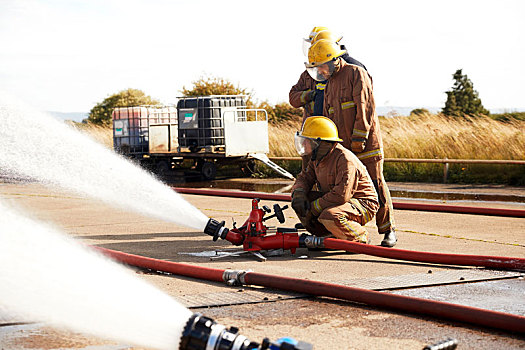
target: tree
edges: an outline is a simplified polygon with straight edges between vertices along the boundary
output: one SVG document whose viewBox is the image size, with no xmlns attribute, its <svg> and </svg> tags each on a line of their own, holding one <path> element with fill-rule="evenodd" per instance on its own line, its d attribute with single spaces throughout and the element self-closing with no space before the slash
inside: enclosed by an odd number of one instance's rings
<svg viewBox="0 0 525 350">
<path fill-rule="evenodd" d="M 447 100 L 442 111 L 445 115 L 454 116 L 463 116 L 467 115 L 471 116 L 482 115 L 488 115 L 491 113 L 486 109 L 484 108 L 476 90 L 474 90 L 472 81 L 467 76 L 462 74 L 462 69 L 458 69 L 453 76 L 455 82 L 451 91 L 447 91 Z"/>
<path fill-rule="evenodd" d="M 246 102 L 248 107 L 254 107 L 251 101 L 252 93 L 245 88 L 236 87 L 235 85 L 228 80 L 223 78 L 213 77 L 207 76 L 209 77 L 200 77 L 197 81 L 192 82 L 193 86 L 190 90 L 183 86 L 182 92 L 183 96 L 187 97 L 198 96 L 221 95 L 245 95 L 248 97 Z"/>
<path fill-rule="evenodd" d="M 266 110 L 268 114 L 268 119 L 271 123 L 275 124 L 283 122 L 288 122 L 301 121 L 303 116 L 301 109 L 292 107 L 289 103 L 285 102 L 279 103 L 274 106 L 270 105 L 268 102 L 264 101 L 258 107 Z"/>
<path fill-rule="evenodd" d="M 430 114 L 429 110 L 424 108 L 418 108 L 411 110 L 410 115 L 411 116 L 421 116 Z"/>
<path fill-rule="evenodd" d="M 261 108 L 266 110 L 268 114 L 268 119 L 271 123 L 275 123 L 285 121 L 301 120 L 302 116 L 302 113 L 300 109 L 296 109 L 287 103 L 280 103 L 274 106 L 265 101 L 258 104 L 252 101 L 252 92 L 245 88 L 237 87 L 227 79 L 215 77 L 202 77 L 192 83 L 193 87 L 190 89 L 183 87 L 182 91 L 183 96 L 189 97 L 196 96 L 221 95 L 246 95 L 247 97 L 246 104 L 248 108 Z"/>
<path fill-rule="evenodd" d="M 93 124 L 106 126 L 110 124 L 112 119 L 111 117 L 114 108 L 121 107 L 129 107 L 145 105 L 158 105 L 160 102 L 151 98 L 150 96 L 146 95 L 143 91 L 129 88 L 129 89 L 121 91 L 108 97 L 96 105 L 92 108 L 86 121 Z"/>
</svg>

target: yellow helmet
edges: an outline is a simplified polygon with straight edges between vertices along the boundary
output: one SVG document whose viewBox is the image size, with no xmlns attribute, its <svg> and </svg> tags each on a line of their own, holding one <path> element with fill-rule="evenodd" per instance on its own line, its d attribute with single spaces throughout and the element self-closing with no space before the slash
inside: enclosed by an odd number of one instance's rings
<svg viewBox="0 0 525 350">
<path fill-rule="evenodd" d="M 322 31 L 326 31 L 329 29 L 326 27 L 317 26 L 313 28 L 308 37 L 305 41 L 309 42 L 313 42 L 312 41 L 317 34 Z"/>
<path fill-rule="evenodd" d="M 337 43 L 342 39 L 342 35 L 337 37 L 329 30 L 323 30 L 318 32 L 317 33 L 311 40 L 311 45 L 320 40 L 328 40 Z"/>
<path fill-rule="evenodd" d="M 337 43 L 333 41 L 324 39 L 320 39 L 313 44 L 308 51 L 308 64 L 305 64 L 307 68 L 317 67 L 323 64 L 333 60 L 343 55 L 346 51 L 341 49 Z"/>
<path fill-rule="evenodd" d="M 338 135 L 337 127 L 332 120 L 322 116 L 313 116 L 306 119 L 303 125 L 302 130 L 295 135 L 295 146 L 297 151 L 301 156 L 312 155 L 312 159 L 317 158 L 317 153 L 322 141 L 342 142 Z"/>
<path fill-rule="evenodd" d="M 330 119 L 323 116 L 313 116 L 306 119 L 303 126 L 300 136 L 309 138 L 317 140 L 328 141 L 333 141 L 342 142 L 343 140 L 339 138 L 337 128 L 334 122 Z"/>
</svg>

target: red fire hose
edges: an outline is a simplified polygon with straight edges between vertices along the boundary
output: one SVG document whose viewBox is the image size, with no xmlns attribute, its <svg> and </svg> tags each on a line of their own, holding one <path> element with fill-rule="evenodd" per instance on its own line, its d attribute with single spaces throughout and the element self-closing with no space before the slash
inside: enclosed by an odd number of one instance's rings
<svg viewBox="0 0 525 350">
<path fill-rule="evenodd" d="M 375 256 L 392 259 L 440 264 L 472 266 L 511 270 L 518 270 L 525 271 L 525 258 L 493 256 L 454 254 L 436 253 L 406 250 L 393 248 L 389 248 L 330 238 L 316 238 L 317 243 L 310 245 L 304 243 L 303 236 L 287 234 L 279 234 L 279 231 L 275 235 L 251 237 L 250 240 L 250 250 L 291 249 L 293 254 L 296 248 L 304 247 L 319 248 L 325 248 Z M 236 245 L 243 244 L 243 236 L 236 232 L 230 230 L 226 235 L 224 239 Z"/>
<path fill-rule="evenodd" d="M 499 269 L 520 270 L 525 271 L 525 258 L 473 255 L 435 253 L 389 248 L 364 244 L 336 239 L 328 238 L 324 238 L 324 248 L 339 250 L 344 250 L 350 252 L 401 260 L 441 264 L 461 265 L 485 267 Z"/>
<path fill-rule="evenodd" d="M 511 314 L 477 308 L 449 303 L 368 290 L 329 283 L 250 272 L 241 271 L 237 276 L 240 283 L 291 291 L 318 296 L 324 296 L 362 303 L 373 306 L 453 320 L 512 332 L 525 333 L 525 317 Z M 216 269 L 159 260 L 120 252 L 103 248 L 98 247 L 94 248 L 116 260 L 126 264 L 148 269 L 217 282 L 228 281 L 231 277 L 233 271 Z"/>
<path fill-rule="evenodd" d="M 407 203 L 393 202 L 394 209 L 409 210 L 431 211 L 440 212 L 471 214 L 495 216 L 520 217 L 525 217 L 525 210 L 519 209 L 489 208 L 482 207 L 460 206 L 435 204 L 413 203 Z M 291 196 L 288 194 L 278 194 L 258 192 L 252 192 L 225 190 L 198 189 L 192 188 L 186 188 L 174 187 L 173 189 L 180 193 L 228 197 L 241 198 L 258 198 L 266 200 L 291 201 Z"/>
</svg>

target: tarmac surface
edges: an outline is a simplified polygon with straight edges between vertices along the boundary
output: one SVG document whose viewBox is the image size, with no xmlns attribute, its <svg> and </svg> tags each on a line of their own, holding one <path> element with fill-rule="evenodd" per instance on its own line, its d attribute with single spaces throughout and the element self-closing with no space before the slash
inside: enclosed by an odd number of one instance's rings
<svg viewBox="0 0 525 350">
<path fill-rule="evenodd" d="M 208 256 L 217 250 L 232 251 L 239 249 L 224 241 L 212 242 L 211 237 L 187 228 L 111 207 L 105 204 L 70 193 L 49 189 L 38 184 L 0 183 L 0 196 L 27 210 L 33 217 L 53 224 L 62 231 L 88 244 L 148 257 L 223 269 L 251 269 L 256 272 L 344 284 L 365 283 L 369 288 L 497 310 L 525 316 L 525 281 L 520 273 L 509 274 L 472 268 L 401 261 L 338 251 L 314 252 L 299 248 L 295 256 L 286 251 L 282 256 L 273 256 L 263 263 L 250 256 L 233 257 L 211 261 Z M 287 336 L 313 343 L 315 349 L 418 349 L 449 337 L 459 339 L 459 349 L 525 349 L 525 333 L 515 334 L 448 321 L 379 309 L 360 304 L 325 298 L 314 298 L 271 291 L 249 286 L 231 287 L 222 284 L 141 271 L 136 274 L 185 304 L 195 312 L 200 312 L 224 325 L 239 327 L 241 334 L 259 342 L 264 337 L 275 339 Z M 394 210 L 399 241 L 396 248 L 447 253 L 525 257 L 525 219 L 504 217 Z M 4 314 L 0 311 L 0 349 L 138 349 L 127 345 L 54 329 Z M 240 224 L 247 218 L 251 207 L 251 200 L 193 195 L 182 196 L 209 217 L 225 221 L 228 228 L 235 221 Z M 424 184 L 389 183 L 391 190 L 433 192 L 482 193 L 525 198 L 525 188 Z M 525 209 L 524 203 L 464 201 L 411 198 L 406 200 Z M 292 210 L 286 210 L 286 223 L 280 224 L 273 218 L 266 225 L 293 227 L 297 220 Z M 382 240 L 372 222 L 367 227 L 371 234 L 373 246 Z M 423 275 L 441 281 L 432 286 L 425 284 Z M 217 299 L 206 302 L 196 300 L 197 296 Z M 242 294 L 246 301 L 222 301 L 237 298 Z M 275 292 L 275 297 L 257 294 Z M 271 207 L 273 201 L 261 201 Z"/>
</svg>

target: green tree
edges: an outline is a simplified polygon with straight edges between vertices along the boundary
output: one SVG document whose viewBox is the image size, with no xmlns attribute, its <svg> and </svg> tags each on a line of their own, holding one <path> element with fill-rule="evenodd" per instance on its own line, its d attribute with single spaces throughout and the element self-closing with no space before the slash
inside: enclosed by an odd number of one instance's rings
<svg viewBox="0 0 525 350">
<path fill-rule="evenodd" d="M 193 86 L 189 89 L 183 86 L 182 93 L 184 97 L 217 95 L 247 95 L 247 106 L 251 108 L 253 104 L 251 100 L 252 94 L 248 89 L 236 86 L 228 80 L 223 78 L 207 76 L 209 77 L 201 77 L 195 81 L 192 82 Z"/>
<path fill-rule="evenodd" d="M 447 100 L 442 111 L 444 115 L 453 116 L 463 116 L 467 115 L 471 116 L 484 115 L 488 115 L 491 113 L 486 109 L 484 108 L 476 90 L 474 90 L 473 83 L 467 76 L 462 74 L 462 69 L 458 69 L 452 77 L 455 81 L 451 91 L 447 91 Z"/>
<path fill-rule="evenodd" d="M 92 108 L 86 121 L 93 124 L 105 126 L 111 124 L 113 109 L 119 107 L 128 107 L 146 105 L 157 105 L 161 103 L 142 92 L 144 91 L 129 88 L 129 89 L 121 91 L 108 97 L 96 105 Z"/>
<path fill-rule="evenodd" d="M 247 89 L 236 86 L 227 79 L 215 77 L 202 77 L 191 83 L 194 85 L 190 88 L 183 87 L 182 92 L 183 96 L 189 97 L 196 96 L 221 95 L 246 95 L 247 99 L 246 104 L 248 108 L 261 108 L 266 110 L 268 114 L 268 120 L 272 123 L 287 121 L 299 120 L 303 117 L 300 109 L 296 109 L 287 103 L 280 103 L 274 106 L 265 101 L 258 104 L 252 101 L 253 93 Z"/>
<path fill-rule="evenodd" d="M 279 103 L 273 106 L 268 103 L 269 102 L 263 101 L 258 107 L 266 110 L 268 114 L 268 121 L 274 124 L 284 122 L 302 121 L 303 114 L 301 109 L 292 107 L 289 103 L 285 102 Z"/>
<path fill-rule="evenodd" d="M 419 116 L 426 115 L 430 114 L 429 110 L 424 108 L 415 108 L 417 109 L 413 109 L 410 113 L 410 116 Z"/>
</svg>

